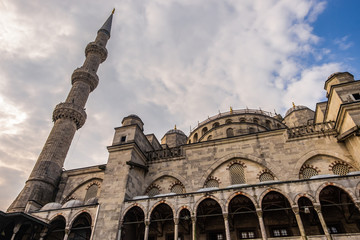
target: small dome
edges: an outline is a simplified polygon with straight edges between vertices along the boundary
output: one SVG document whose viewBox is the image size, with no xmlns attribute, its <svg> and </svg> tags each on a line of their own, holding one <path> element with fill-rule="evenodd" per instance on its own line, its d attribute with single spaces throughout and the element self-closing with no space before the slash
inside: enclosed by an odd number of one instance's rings
<svg viewBox="0 0 360 240">
<path fill-rule="evenodd" d="M 63 207 L 62 206 L 60 203 L 55 202 L 51 202 L 49 203 L 48 203 L 41 208 L 40 211 L 46 211 L 55 209 L 59 209 Z"/>
<path fill-rule="evenodd" d="M 126 117 L 124 118 L 136 118 L 141 120 L 141 119 L 138 115 L 132 114 L 131 114 Z"/>
<path fill-rule="evenodd" d="M 186 136 L 184 132 L 178 129 L 172 129 L 168 131 L 167 131 L 165 135 L 166 135 L 174 133 L 179 133 L 177 134 L 185 135 Z"/>
<path fill-rule="evenodd" d="M 293 107 L 288 110 L 287 111 L 285 115 L 285 117 L 294 111 L 306 109 L 309 109 L 310 110 L 308 107 L 300 105 Z"/>
<path fill-rule="evenodd" d="M 68 208 L 80 206 L 84 205 L 83 201 L 78 200 L 74 199 L 70 200 L 63 205 L 62 208 Z"/>
<path fill-rule="evenodd" d="M 91 205 L 99 203 L 98 202 L 98 198 L 94 197 L 89 199 L 88 199 L 85 204 L 86 205 Z"/>
</svg>

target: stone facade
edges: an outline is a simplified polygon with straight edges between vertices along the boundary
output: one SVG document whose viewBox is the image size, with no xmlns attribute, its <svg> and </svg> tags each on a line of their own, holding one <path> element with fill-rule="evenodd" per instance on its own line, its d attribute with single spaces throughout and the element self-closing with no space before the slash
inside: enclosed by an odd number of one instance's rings
<svg viewBox="0 0 360 240">
<path fill-rule="evenodd" d="M 89 93 L 95 89 L 98 79 L 95 73 L 99 64 L 106 59 L 106 42 L 111 34 L 104 29 L 99 30 L 97 40 L 86 48 L 86 60 L 82 68 L 75 70 L 72 81 L 73 87 L 65 103 L 58 105 L 54 112 L 54 127 L 24 190 L 9 208 L 9 213 L 0 213 L 1 233 L 6 239 L 77 239 L 158 240 L 287 239 L 360 239 L 360 139 L 359 135 L 360 115 L 360 81 L 355 81 L 350 73 L 335 73 L 325 81 L 327 101 L 317 104 L 315 112 L 304 106 L 293 106 L 283 118 L 265 111 L 248 109 L 225 112 L 209 118 L 198 125 L 188 136 L 176 128 L 167 132 L 160 141 L 152 134 L 144 135 L 144 124 L 138 116 L 130 115 L 124 118 L 121 126 L 116 128 L 112 144 L 108 146 L 109 156 L 107 164 L 71 170 L 62 170 L 63 163 L 75 131 L 85 123 L 86 115 L 83 111 Z"/>
</svg>

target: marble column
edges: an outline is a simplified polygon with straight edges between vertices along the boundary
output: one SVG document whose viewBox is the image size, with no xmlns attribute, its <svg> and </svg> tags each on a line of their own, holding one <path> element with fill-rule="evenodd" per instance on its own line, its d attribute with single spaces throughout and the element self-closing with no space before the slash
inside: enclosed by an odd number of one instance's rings
<svg viewBox="0 0 360 240">
<path fill-rule="evenodd" d="M 224 222 L 225 228 L 226 238 L 227 240 L 231 240 L 230 233 L 230 231 L 228 219 L 228 213 L 223 213 Z"/>
<path fill-rule="evenodd" d="M 191 217 L 192 223 L 192 240 L 196 240 L 196 216 L 192 216 L 194 217 Z"/>
<path fill-rule="evenodd" d="M 150 221 L 149 220 L 145 220 L 144 222 L 145 226 L 144 239 L 144 240 L 148 240 L 149 233 L 149 229 Z"/>
<path fill-rule="evenodd" d="M 256 209 L 256 211 L 258 218 L 261 231 L 262 239 L 267 240 L 266 228 L 265 227 L 263 219 L 263 213 L 262 209 Z"/>
<path fill-rule="evenodd" d="M 174 240 L 178 240 L 178 230 L 179 218 L 174 218 Z"/>
<path fill-rule="evenodd" d="M 64 233 L 65 231 L 65 234 L 63 240 L 67 240 L 69 236 L 70 232 L 70 229 L 69 228 L 65 228 Z"/>
<path fill-rule="evenodd" d="M 16 235 L 20 229 L 21 227 L 21 223 L 19 223 L 15 225 L 13 229 L 13 233 L 11 239 L 12 240 L 14 240 Z"/>
<path fill-rule="evenodd" d="M 316 211 L 321 224 L 323 230 L 325 235 L 328 240 L 332 240 L 332 238 L 329 232 L 325 221 L 321 211 L 321 205 L 319 204 L 315 205 L 314 204 L 314 208 Z"/>
<path fill-rule="evenodd" d="M 294 212 L 296 219 L 300 232 L 302 239 L 305 240 L 307 239 L 303 224 L 301 218 L 299 211 L 299 207 L 292 207 L 292 211 Z"/>
</svg>

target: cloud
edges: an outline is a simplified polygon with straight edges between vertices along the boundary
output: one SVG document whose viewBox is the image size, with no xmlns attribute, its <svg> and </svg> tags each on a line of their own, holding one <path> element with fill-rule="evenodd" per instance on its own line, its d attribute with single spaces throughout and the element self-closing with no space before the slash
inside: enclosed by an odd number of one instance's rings
<svg viewBox="0 0 360 240">
<path fill-rule="evenodd" d="M 353 46 L 354 43 L 352 42 L 348 42 L 348 40 L 349 36 L 343 36 L 345 37 L 335 39 L 334 42 L 339 48 L 341 50 L 346 50 Z"/>
<path fill-rule="evenodd" d="M 99 67 L 100 84 L 91 94 L 86 106 L 88 117 L 86 124 L 76 134 L 66 160 L 65 169 L 74 168 L 106 163 L 108 154 L 106 148 L 112 142 L 113 128 L 121 125 L 122 118 L 132 113 L 139 115 L 145 124 L 145 133 L 155 133 L 159 140 L 175 124 L 188 134 L 190 126 L 194 127 L 198 122 L 229 108 L 259 108 L 270 111 L 285 112 L 293 102 L 311 107 L 325 95 L 322 85 L 328 75 L 341 69 L 341 62 L 325 62 L 328 49 L 318 49 L 320 36 L 313 35 L 312 24 L 326 6 L 325 1 L 302 0 L 242 0 L 176 0 L 162 1 L 128 0 L 103 2 L 87 0 L 71 1 L 38 1 L 2 0 L 0 10 L 0 26 L 3 30 L 0 34 L 0 101 L 0 122 L 5 123 L 0 129 L 0 167 L 18 170 L 21 175 L 13 184 L 11 176 L 6 184 L 15 185 L 17 190 L 24 183 L 32 168 L 52 126 L 51 117 L 54 106 L 64 100 L 71 87 L 70 80 L 72 71 L 83 63 L 85 45 L 95 38 L 97 30 L 103 23 L 114 6 L 116 7 L 111 38 L 107 46 L 109 53 L 108 59 Z M 0 208 L 4 208 L 16 195 L 15 191 L 2 198 Z"/>
</svg>

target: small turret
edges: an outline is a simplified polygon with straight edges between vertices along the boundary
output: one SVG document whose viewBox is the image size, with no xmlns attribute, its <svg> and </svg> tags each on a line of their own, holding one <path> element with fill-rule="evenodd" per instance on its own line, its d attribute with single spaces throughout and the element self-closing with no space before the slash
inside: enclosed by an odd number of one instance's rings
<svg viewBox="0 0 360 240">
<path fill-rule="evenodd" d="M 338 72 L 331 74 L 328 78 L 325 83 L 324 88 L 327 92 L 327 97 L 330 93 L 331 88 L 334 84 L 335 85 L 343 83 L 351 82 L 355 81 L 353 75 L 347 72 Z"/>
<path fill-rule="evenodd" d="M 184 133 L 184 132 L 176 128 L 176 125 L 175 128 L 170 130 L 165 134 L 161 140 L 161 143 L 164 147 L 164 145 L 170 148 L 179 146 L 185 144 L 186 144 L 187 137 Z"/>
<path fill-rule="evenodd" d="M 132 114 L 128 116 L 123 118 L 122 122 L 122 126 L 127 126 L 135 124 L 139 126 L 139 127 L 143 132 L 143 126 L 144 124 L 141 119 L 137 115 L 133 114 Z"/>
</svg>

